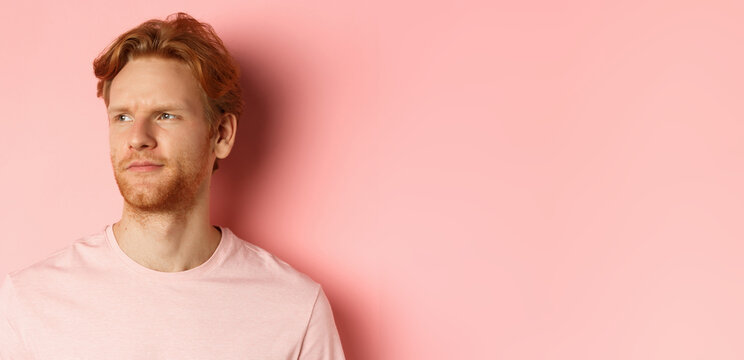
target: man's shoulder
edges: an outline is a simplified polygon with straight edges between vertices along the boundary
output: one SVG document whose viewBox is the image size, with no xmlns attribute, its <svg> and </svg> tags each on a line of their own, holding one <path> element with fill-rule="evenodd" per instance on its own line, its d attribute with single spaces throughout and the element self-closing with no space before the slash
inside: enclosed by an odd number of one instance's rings
<svg viewBox="0 0 744 360">
<path fill-rule="evenodd" d="M 261 247 L 251 242 L 241 239 L 236 235 L 232 234 L 234 240 L 235 248 L 232 252 L 230 261 L 225 264 L 225 270 L 238 270 L 236 273 L 242 274 L 247 280 L 254 281 L 260 281 L 293 287 L 299 286 L 317 290 L 320 284 L 315 281 L 308 275 L 300 271 L 276 255 Z"/>
<path fill-rule="evenodd" d="M 105 235 L 103 229 L 102 230 L 79 237 L 61 248 L 51 251 L 44 256 L 22 267 L 9 272 L 7 275 L 10 276 L 15 284 L 36 283 L 55 276 L 69 273 L 70 270 L 81 269 L 85 266 L 86 262 L 90 261 L 90 255 L 96 253 L 101 247 L 105 245 Z"/>
</svg>

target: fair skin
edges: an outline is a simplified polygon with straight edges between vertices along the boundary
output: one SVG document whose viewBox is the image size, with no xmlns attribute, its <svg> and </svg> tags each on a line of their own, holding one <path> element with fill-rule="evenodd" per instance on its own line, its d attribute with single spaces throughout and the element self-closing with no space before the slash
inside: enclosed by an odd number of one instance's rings
<svg viewBox="0 0 744 360">
<path fill-rule="evenodd" d="M 154 57 L 139 57 L 127 63 L 111 82 L 107 108 L 109 125 L 110 154 L 116 181 L 124 200 L 122 219 L 113 225 L 113 231 L 120 248 L 137 263 L 153 270 L 167 272 L 184 271 L 200 265 L 210 258 L 219 244 L 221 237 L 220 231 L 211 225 L 209 217 L 209 190 L 214 160 L 228 157 L 234 143 L 237 120 L 234 114 L 220 114 L 217 132 L 210 138 L 199 86 L 188 65 L 177 60 Z"/>
</svg>

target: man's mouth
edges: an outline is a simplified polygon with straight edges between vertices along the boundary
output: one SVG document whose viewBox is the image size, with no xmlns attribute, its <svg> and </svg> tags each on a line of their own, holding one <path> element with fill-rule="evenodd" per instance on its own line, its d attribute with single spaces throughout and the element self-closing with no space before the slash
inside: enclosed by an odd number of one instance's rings
<svg viewBox="0 0 744 360">
<path fill-rule="evenodd" d="M 135 161 L 130 163 L 126 170 L 128 170 L 140 172 L 144 172 L 158 170 L 164 165 L 149 161 Z"/>
<path fill-rule="evenodd" d="M 143 172 L 152 171 L 160 169 L 163 165 L 133 165 L 128 168 L 128 170 L 138 172 Z"/>
</svg>

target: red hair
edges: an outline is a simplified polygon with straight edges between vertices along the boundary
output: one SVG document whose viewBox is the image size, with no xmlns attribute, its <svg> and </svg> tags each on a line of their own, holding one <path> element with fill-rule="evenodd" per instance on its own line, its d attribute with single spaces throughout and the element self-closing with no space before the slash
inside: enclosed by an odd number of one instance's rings
<svg viewBox="0 0 744 360">
<path fill-rule="evenodd" d="M 108 106 L 110 83 L 127 63 L 137 57 L 144 56 L 156 56 L 179 60 L 188 65 L 200 85 L 205 112 L 208 122 L 210 138 L 215 134 L 218 125 L 217 118 L 220 114 L 232 113 L 239 119 L 243 105 L 241 95 L 239 68 L 210 24 L 200 22 L 182 11 L 168 16 L 165 20 L 153 19 L 145 22 L 121 35 L 104 50 L 93 62 L 95 76 L 99 79 L 97 86 L 97 96 L 102 97 Z"/>
</svg>

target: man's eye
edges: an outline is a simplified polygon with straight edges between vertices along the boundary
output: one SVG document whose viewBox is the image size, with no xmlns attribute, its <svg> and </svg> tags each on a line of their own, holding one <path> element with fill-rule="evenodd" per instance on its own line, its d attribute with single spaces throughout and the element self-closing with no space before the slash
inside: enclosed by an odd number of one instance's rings
<svg viewBox="0 0 744 360">
<path fill-rule="evenodd" d="M 116 121 L 127 121 L 131 119 L 132 118 L 124 114 L 119 114 L 121 115 L 116 115 L 115 118 Z"/>
<path fill-rule="evenodd" d="M 163 113 L 161 116 L 161 118 L 166 119 L 175 119 L 176 117 L 175 115 L 167 113 Z"/>
</svg>

